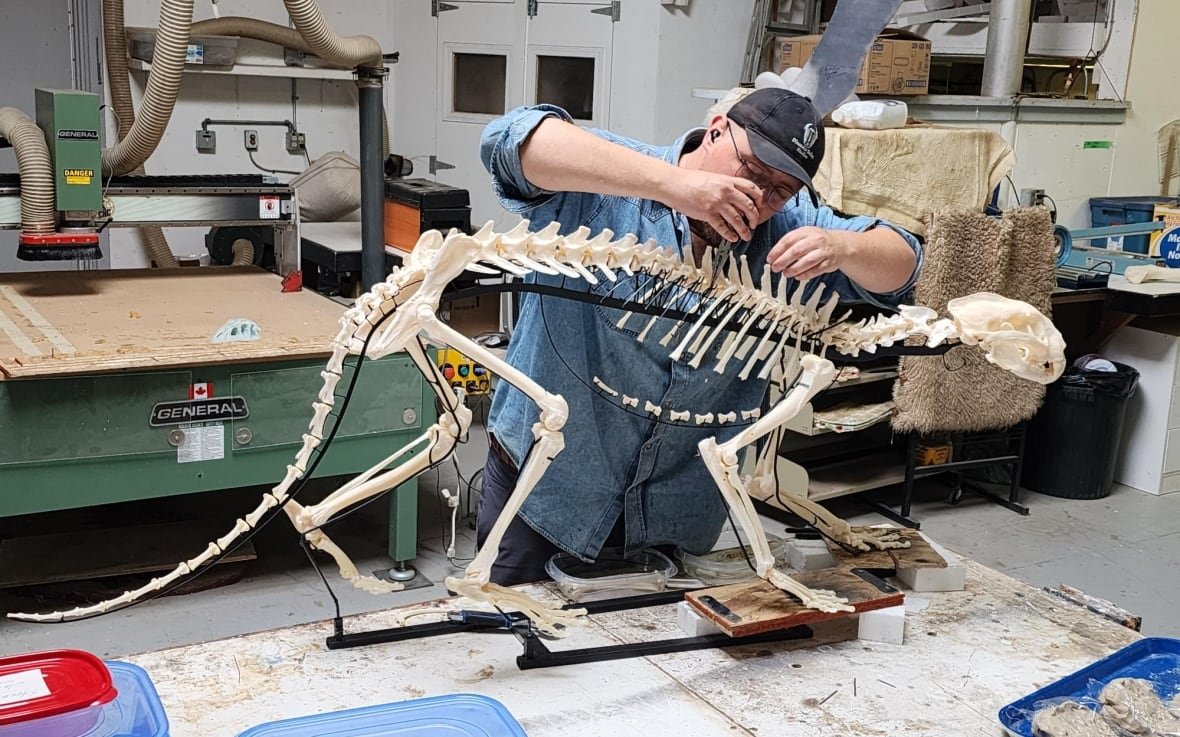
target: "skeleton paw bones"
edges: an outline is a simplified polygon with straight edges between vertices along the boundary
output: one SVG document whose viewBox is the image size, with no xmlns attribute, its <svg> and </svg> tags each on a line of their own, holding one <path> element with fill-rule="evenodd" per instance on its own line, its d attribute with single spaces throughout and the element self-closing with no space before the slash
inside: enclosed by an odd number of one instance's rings
<svg viewBox="0 0 1180 737">
<path fill-rule="evenodd" d="M 45 614 L 9 613 L 11 618 L 33 621 L 62 621 L 96 616 L 148 598 L 203 567 L 281 509 L 314 549 L 332 556 L 345 580 L 377 594 L 401 587 L 363 575 L 322 528 L 347 509 L 394 488 L 448 457 L 469 428 L 472 414 L 418 342 L 420 337 L 454 347 L 530 397 L 541 409 L 533 431 L 536 442 L 522 464 L 518 482 L 489 536 L 461 576 L 446 579 L 449 590 L 474 601 L 522 611 L 544 632 L 557 635 L 584 611 L 541 604 L 522 592 L 493 585 L 488 576 L 506 528 L 564 443 L 562 430 L 568 419 L 567 403 L 500 357 L 443 323 L 436 315 L 444 288 L 465 271 L 556 274 L 593 283 L 618 280 L 617 271 L 654 277 L 671 286 L 668 301 L 695 294 L 697 305 L 657 342 L 670 350 L 669 357 L 699 369 L 705 359 L 716 374 L 734 370 L 742 381 L 760 367 L 757 378 L 792 388 L 767 411 L 740 409 L 744 429 L 722 444 L 710 436 L 698 444 L 701 457 L 754 550 L 758 575 L 799 598 L 805 606 L 831 612 L 851 609 L 831 592 L 810 590 L 774 568 L 767 540 L 753 507 L 752 490 L 764 496 L 773 485 L 764 456 L 751 480 L 738 476 L 738 451 L 777 431 L 836 376 L 835 366 L 824 356 L 830 349 L 852 357 L 919 336 L 931 347 L 954 340 L 980 348 L 992 362 L 1027 379 L 1049 384 L 1064 370 L 1063 340 L 1047 318 L 1025 303 L 986 293 L 953 300 L 945 320 L 926 307 L 905 306 L 894 315 L 853 324 L 834 318 L 838 299 L 834 294 L 821 306 L 822 282 L 803 304 L 804 283 L 788 300 L 783 279 L 773 291 L 768 267 L 757 286 L 744 257 L 714 268 L 709 258 L 699 268 L 654 243 L 639 244 L 631 234 L 616 240 L 609 229 L 594 236 L 584 227 L 562 237 L 559 222 L 534 232 L 524 220 L 512 230 L 497 234 L 490 223 L 473 235 L 432 231 L 423 234 L 408 260 L 343 313 L 305 440 L 282 481 L 263 497 L 257 508 L 196 556 L 141 587 L 95 605 Z M 408 355 L 445 410 L 422 435 L 333 492 L 319 504 L 304 507 L 292 498 L 323 438 L 349 354 L 377 359 L 400 350 Z M 853 528 L 802 496 L 787 493 L 786 506 L 857 551 L 901 546 L 894 532 Z M 644 414 L 717 428 L 736 422 L 739 412 L 701 413 L 688 408 L 665 408 L 643 399 Z M 594 384 L 606 397 L 622 396 L 622 407 L 638 411 L 639 401 L 594 376 Z M 642 342 L 655 324 L 653 318 L 636 338 Z"/>
</svg>

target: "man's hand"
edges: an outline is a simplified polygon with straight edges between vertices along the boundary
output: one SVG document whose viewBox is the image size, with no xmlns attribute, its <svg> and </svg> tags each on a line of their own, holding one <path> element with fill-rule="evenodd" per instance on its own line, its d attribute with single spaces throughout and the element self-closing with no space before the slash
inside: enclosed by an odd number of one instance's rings
<svg viewBox="0 0 1180 737">
<path fill-rule="evenodd" d="M 693 219 L 706 222 L 728 241 L 745 241 L 752 237 L 754 227 L 759 224 L 758 204 L 761 200 L 762 193 L 759 187 L 748 180 L 706 171 L 681 168 L 667 183 L 667 193 L 663 199 L 666 204 Z"/>
<path fill-rule="evenodd" d="M 784 277 L 802 280 L 811 279 L 843 268 L 848 254 L 843 232 L 826 230 L 812 226 L 805 226 L 792 231 L 783 236 L 771 250 L 767 258 L 773 272 L 781 272 Z"/>
</svg>

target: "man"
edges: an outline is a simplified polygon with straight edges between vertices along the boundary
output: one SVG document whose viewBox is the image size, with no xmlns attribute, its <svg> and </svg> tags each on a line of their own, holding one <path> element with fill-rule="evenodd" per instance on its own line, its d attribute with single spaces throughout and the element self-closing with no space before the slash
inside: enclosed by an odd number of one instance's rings
<svg viewBox="0 0 1180 737">
<path fill-rule="evenodd" d="M 811 180 L 825 151 L 822 118 L 807 99 L 778 88 L 753 92 L 705 127 L 691 130 L 667 147 L 652 146 L 607 132 L 578 128 L 563 109 L 547 105 L 518 108 L 486 126 L 480 152 L 503 207 L 528 219 L 535 230 L 557 220 L 566 235 L 580 226 L 653 240 L 681 258 L 710 259 L 725 242 L 747 257 L 756 281 L 768 263 L 778 279 L 811 280 L 808 293 L 821 281 L 847 299 L 889 306 L 899 302 L 915 282 L 921 261 L 920 244 L 912 235 L 869 217 L 844 218 L 818 205 Z M 620 327 L 621 311 L 586 302 L 528 294 L 523 297 L 507 360 L 569 403 L 564 450 L 556 455 L 507 531 L 490 578 L 503 585 L 546 579 L 545 562 L 562 549 L 584 560 L 596 560 L 607 546 L 627 554 L 649 546 L 678 546 L 696 555 L 712 548 L 727 515 L 724 502 L 698 453 L 697 442 L 711 434 L 723 441 L 742 429 L 742 423 L 717 427 L 667 421 L 671 410 L 715 414 L 760 408 L 767 390 L 766 380 L 737 378 L 737 370 L 717 374 L 708 360 L 697 369 L 668 357 L 675 345 L 659 345 L 671 320 L 642 342 L 636 336 L 649 318 L 639 314 Z M 531 446 L 538 410 L 528 396 L 500 381 L 488 418 L 490 448 L 477 517 L 477 541 L 481 546 L 510 493 Z M 626 298 L 636 289 L 602 280 L 597 288 L 559 277 L 530 274 L 530 279 Z M 660 418 L 641 410 L 648 401 L 663 408 Z M 621 404 L 623 395 L 638 398 L 638 408 Z M 599 390 L 600 382 L 618 391 L 620 398 Z"/>
</svg>

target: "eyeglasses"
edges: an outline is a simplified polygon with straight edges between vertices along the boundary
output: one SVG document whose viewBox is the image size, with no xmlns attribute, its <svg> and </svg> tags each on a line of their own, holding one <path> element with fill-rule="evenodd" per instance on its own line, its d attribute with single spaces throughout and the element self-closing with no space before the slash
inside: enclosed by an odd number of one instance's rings
<svg viewBox="0 0 1180 737">
<path fill-rule="evenodd" d="M 796 194 L 797 190 L 780 185 L 776 185 L 770 180 L 769 176 L 754 169 L 742 155 L 739 149 L 732 131 L 732 126 L 727 127 L 736 156 L 741 165 L 739 171 L 744 168 L 750 176 L 746 177 L 764 192 L 764 196 L 772 207 L 780 207 Z"/>
</svg>

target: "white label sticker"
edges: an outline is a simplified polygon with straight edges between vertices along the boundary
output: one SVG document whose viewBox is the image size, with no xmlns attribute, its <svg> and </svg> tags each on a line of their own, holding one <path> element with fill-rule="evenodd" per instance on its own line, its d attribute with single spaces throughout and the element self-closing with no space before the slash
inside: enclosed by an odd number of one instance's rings
<svg viewBox="0 0 1180 737">
<path fill-rule="evenodd" d="M 1107 247 L 1108 250 L 1117 251 L 1122 251 L 1124 243 L 1124 236 L 1120 235 L 1116 235 L 1108 238 Z"/>
<path fill-rule="evenodd" d="M 178 463 L 186 463 L 222 459 L 224 455 L 225 434 L 223 424 L 218 423 L 210 425 L 181 427 L 184 437 L 177 449 L 177 457 Z"/>
<path fill-rule="evenodd" d="M 49 696 L 51 692 L 45 682 L 43 672 L 39 669 L 34 669 L 0 677 L 0 705 L 4 705 Z"/>
<path fill-rule="evenodd" d="M 280 200 L 278 195 L 261 195 L 259 201 L 259 217 L 262 219 L 278 219 L 280 215 Z"/>
<path fill-rule="evenodd" d="M 186 57 L 185 62 L 192 64 L 203 64 L 203 45 L 199 44 L 188 44 L 186 51 Z"/>
</svg>

